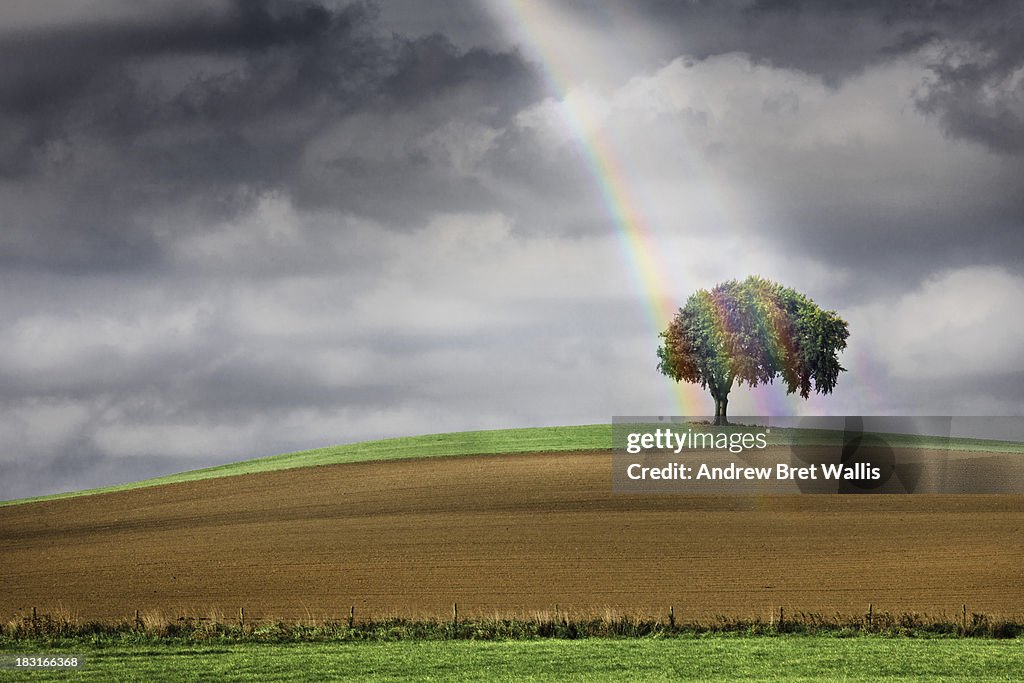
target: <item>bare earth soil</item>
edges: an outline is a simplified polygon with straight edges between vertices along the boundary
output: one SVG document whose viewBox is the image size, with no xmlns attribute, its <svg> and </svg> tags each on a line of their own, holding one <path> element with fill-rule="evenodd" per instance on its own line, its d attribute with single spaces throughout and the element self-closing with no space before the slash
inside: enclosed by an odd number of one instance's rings
<svg viewBox="0 0 1024 683">
<path fill-rule="evenodd" d="M 247 475 L 0 508 L 0 619 L 4 622 L 31 612 L 71 615 L 83 620 L 130 618 L 138 608 L 143 615 L 236 617 L 241 606 L 249 619 L 346 617 L 352 604 L 358 617 L 448 617 L 456 601 L 463 616 L 530 615 L 555 609 L 578 616 L 617 613 L 663 615 L 671 604 L 680 620 L 725 616 L 765 618 L 781 604 L 788 612 L 862 613 L 870 602 L 879 611 L 958 615 L 964 602 L 970 611 L 1013 617 L 1024 615 L 1024 495 L 780 495 L 774 496 L 612 495 L 610 451 L 597 452 L 437 458 L 339 465 Z"/>
</svg>

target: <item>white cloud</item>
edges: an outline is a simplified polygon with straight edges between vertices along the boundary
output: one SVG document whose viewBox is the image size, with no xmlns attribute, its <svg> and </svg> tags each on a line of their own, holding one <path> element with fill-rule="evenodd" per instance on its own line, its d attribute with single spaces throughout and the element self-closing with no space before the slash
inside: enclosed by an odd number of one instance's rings
<svg viewBox="0 0 1024 683">
<path fill-rule="evenodd" d="M 713 250 L 716 236 L 740 237 L 766 233 L 776 239 L 838 243 L 861 234 L 872 243 L 898 242 L 901 231 L 932 232 L 937 249 L 958 223 L 970 221 L 988 232 L 998 227 L 987 216 L 1002 210 L 989 203 L 990 189 L 1011 183 L 1002 159 L 978 145 L 950 140 L 936 119 L 925 116 L 914 106 L 914 92 L 929 73 L 925 60 L 914 55 L 868 70 L 833 87 L 806 73 L 755 62 L 745 54 L 731 53 L 698 61 L 684 57 L 619 85 L 583 83 L 572 86 L 563 98 L 546 100 L 521 113 L 518 124 L 536 134 L 540 151 L 554 159 L 573 146 L 590 148 L 594 182 L 606 182 L 620 190 L 612 200 L 625 203 L 654 231 L 655 242 L 679 233 L 708 239 L 704 249 Z M 852 217 L 866 217 L 875 224 L 848 223 Z"/>
<path fill-rule="evenodd" d="M 1024 278 L 1001 269 L 973 267 L 947 271 L 933 275 L 914 289 L 849 311 L 848 316 L 851 328 L 851 342 L 869 345 L 873 356 L 883 361 L 892 377 L 902 380 L 964 377 L 972 382 L 979 377 L 994 375 L 1024 366 L 1024 319 L 1016 313 L 1024 296 Z"/>
<path fill-rule="evenodd" d="M 109 302 L 107 311 L 101 309 L 69 316 L 41 313 L 19 318 L 0 334 L 0 367 L 23 373 L 43 372 L 56 373 L 70 369 L 87 367 L 98 359 L 108 359 L 108 371 L 117 372 L 117 363 L 149 358 L 152 354 L 186 350 L 198 341 L 200 329 L 206 317 L 203 304 L 174 304 L 168 309 L 154 310 L 149 307 L 158 302 L 137 300 L 138 308 L 129 312 L 117 309 L 121 302 Z"/>
</svg>

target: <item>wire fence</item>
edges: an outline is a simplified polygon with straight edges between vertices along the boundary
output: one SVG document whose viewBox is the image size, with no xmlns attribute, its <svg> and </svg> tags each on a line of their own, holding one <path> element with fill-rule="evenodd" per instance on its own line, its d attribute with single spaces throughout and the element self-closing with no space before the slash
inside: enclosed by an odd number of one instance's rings
<svg viewBox="0 0 1024 683">
<path fill-rule="evenodd" d="M 363 617 L 354 605 L 337 617 L 312 618 L 309 614 L 290 617 L 255 616 L 243 607 L 229 617 L 220 610 L 204 614 L 168 614 L 164 612 L 138 610 L 122 619 L 83 620 L 64 612 L 44 613 L 35 608 L 0 625 L 0 641 L 58 640 L 82 638 L 249 641 L 270 641 L 471 639 L 488 640 L 549 638 L 572 639 L 594 637 L 660 637 L 712 633 L 730 633 L 755 635 L 836 633 L 842 635 L 870 634 L 905 635 L 931 634 L 958 637 L 1014 638 L 1024 636 L 1024 620 L 971 612 L 965 603 L 953 614 L 934 615 L 880 611 L 871 604 L 860 614 L 832 615 L 776 607 L 768 617 L 740 618 L 724 616 L 690 619 L 680 616 L 674 606 L 667 606 L 661 618 L 631 615 L 608 609 L 602 614 L 576 614 L 554 605 L 553 609 L 515 615 L 464 616 L 466 610 L 454 601 L 448 618 L 413 619 L 394 616 L 381 618 Z"/>
</svg>

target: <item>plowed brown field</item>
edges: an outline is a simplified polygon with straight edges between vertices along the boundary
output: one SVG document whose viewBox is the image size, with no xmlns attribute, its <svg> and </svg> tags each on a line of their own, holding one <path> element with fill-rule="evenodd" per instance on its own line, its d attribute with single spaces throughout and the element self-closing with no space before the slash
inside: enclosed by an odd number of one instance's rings
<svg viewBox="0 0 1024 683">
<path fill-rule="evenodd" d="M 963 602 L 973 611 L 1018 617 L 1024 613 L 1024 496 L 936 495 L 643 496 L 611 494 L 609 452 L 437 458 L 340 465 L 247 475 L 0 508 L 0 619 L 7 620 L 37 607 L 42 614 L 59 609 L 83 619 L 133 617 L 135 609 L 172 615 L 235 615 L 242 605 L 250 618 L 342 617 L 355 604 L 358 616 L 446 616 L 456 600 L 463 615 L 520 614 L 559 608 L 574 614 L 603 614 L 607 608 L 632 614 L 663 614 L 670 604 L 680 619 L 764 616 L 781 604 L 790 612 L 857 613 L 873 602 L 875 610 L 958 614 Z"/>
</svg>

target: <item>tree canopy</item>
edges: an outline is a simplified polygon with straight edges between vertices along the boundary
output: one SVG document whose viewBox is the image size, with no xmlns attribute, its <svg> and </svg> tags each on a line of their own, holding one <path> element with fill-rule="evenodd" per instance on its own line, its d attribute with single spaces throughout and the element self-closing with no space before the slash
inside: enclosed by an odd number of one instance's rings
<svg viewBox="0 0 1024 683">
<path fill-rule="evenodd" d="M 847 323 L 833 311 L 822 310 L 808 297 L 792 289 L 757 276 L 750 276 L 741 282 L 734 280 L 719 284 L 709 291 L 700 290 L 692 294 L 661 335 L 662 343 L 657 350 L 659 372 L 675 380 L 699 384 L 711 393 L 716 405 L 715 424 L 725 424 L 729 392 L 735 382 L 755 387 L 781 377 L 789 393 L 798 393 L 806 400 L 812 389 L 819 394 L 829 394 L 836 385 L 839 373 L 845 371 L 838 361 L 838 353 L 844 349 L 849 335 Z"/>
</svg>

